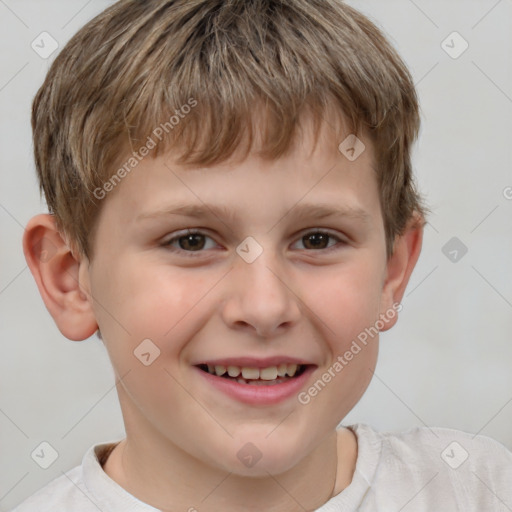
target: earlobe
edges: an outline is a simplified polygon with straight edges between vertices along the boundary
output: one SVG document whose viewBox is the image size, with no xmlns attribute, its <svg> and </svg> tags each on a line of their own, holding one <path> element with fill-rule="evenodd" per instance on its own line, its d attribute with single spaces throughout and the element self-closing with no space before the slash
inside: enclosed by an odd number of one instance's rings
<svg viewBox="0 0 512 512">
<path fill-rule="evenodd" d="M 401 301 L 413 270 L 416 264 L 420 254 L 422 245 L 424 220 L 416 215 L 408 224 L 403 234 L 396 238 L 393 253 L 388 260 L 386 267 L 386 277 L 382 291 L 380 316 L 385 325 L 380 331 L 384 331 L 390 329 L 396 322 L 398 318 L 397 312 L 397 306 Z"/>
<path fill-rule="evenodd" d="M 88 283 L 82 282 L 88 278 L 88 273 L 83 269 L 81 273 L 79 269 L 88 263 L 85 259 L 80 260 L 76 258 L 58 230 L 53 216 L 49 214 L 41 214 L 31 218 L 26 227 L 23 239 L 23 247 L 25 258 L 44 302 L 62 334 L 67 338 L 76 341 L 85 339 L 92 335 L 98 329 L 88 292 Z"/>
</svg>

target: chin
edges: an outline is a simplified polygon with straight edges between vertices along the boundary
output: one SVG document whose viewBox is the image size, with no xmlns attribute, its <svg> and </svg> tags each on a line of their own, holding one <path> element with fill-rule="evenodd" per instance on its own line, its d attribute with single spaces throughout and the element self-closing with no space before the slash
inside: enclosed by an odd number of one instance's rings
<svg viewBox="0 0 512 512">
<path fill-rule="evenodd" d="M 296 447 L 289 445 L 283 445 L 283 441 L 276 437 L 273 441 L 264 438 L 266 434 L 257 439 L 253 436 L 248 436 L 238 441 L 234 440 L 230 443 L 230 447 L 226 451 L 226 445 L 221 449 L 216 464 L 224 470 L 240 476 L 253 477 L 265 477 L 281 474 L 289 470 L 299 463 L 302 457 L 307 454 L 298 453 Z"/>
</svg>

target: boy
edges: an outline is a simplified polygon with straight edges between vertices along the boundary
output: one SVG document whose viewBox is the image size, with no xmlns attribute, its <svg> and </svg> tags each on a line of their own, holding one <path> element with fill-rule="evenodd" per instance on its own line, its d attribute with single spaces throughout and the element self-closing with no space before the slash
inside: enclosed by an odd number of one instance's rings
<svg viewBox="0 0 512 512">
<path fill-rule="evenodd" d="M 381 434 L 364 424 L 336 428 L 368 388 L 377 360 L 378 333 L 394 326 L 407 283 L 420 253 L 425 210 L 413 183 L 410 152 L 419 130 L 419 108 L 411 77 L 400 58 L 371 21 L 338 0 L 149 0 L 120 0 L 77 32 L 55 61 L 34 101 L 32 118 L 37 172 L 51 212 L 31 218 L 24 237 L 24 252 L 45 304 L 65 337 L 82 341 L 98 331 L 111 359 L 127 434 L 121 442 L 97 444 L 85 454 L 82 464 L 49 484 L 17 507 L 16 511 L 249 511 L 512 510 L 512 454 L 495 440 L 442 428 L 417 428 L 401 434 Z"/>
</svg>

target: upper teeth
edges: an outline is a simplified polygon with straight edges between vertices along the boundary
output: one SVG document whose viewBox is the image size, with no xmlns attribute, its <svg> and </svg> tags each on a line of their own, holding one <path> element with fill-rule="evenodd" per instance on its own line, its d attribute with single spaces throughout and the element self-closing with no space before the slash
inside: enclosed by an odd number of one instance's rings
<svg viewBox="0 0 512 512">
<path fill-rule="evenodd" d="M 298 364 L 288 364 L 284 363 L 277 366 L 273 366 L 265 368 L 240 367 L 234 366 L 214 365 L 207 364 L 209 373 L 221 376 L 227 372 L 230 377 L 236 378 L 241 374 L 244 379 L 253 380 L 259 379 L 266 380 L 273 380 L 278 377 L 283 377 L 286 375 L 293 377 L 298 369 Z"/>
</svg>

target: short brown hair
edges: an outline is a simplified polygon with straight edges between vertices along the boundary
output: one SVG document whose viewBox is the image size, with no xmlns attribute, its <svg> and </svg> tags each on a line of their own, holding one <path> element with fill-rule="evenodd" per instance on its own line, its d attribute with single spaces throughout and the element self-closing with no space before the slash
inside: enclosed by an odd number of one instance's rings
<svg viewBox="0 0 512 512">
<path fill-rule="evenodd" d="M 311 112 L 318 127 L 327 108 L 334 106 L 347 121 L 350 133 L 359 134 L 362 129 L 370 135 L 374 150 L 388 255 L 392 254 L 393 242 L 417 211 L 423 220 L 426 211 L 415 188 L 411 165 L 411 147 L 419 132 L 420 118 L 416 92 L 408 68 L 380 30 L 365 16 L 339 0 L 120 0 L 86 24 L 58 54 L 32 104 L 32 120 L 35 160 L 40 186 L 58 226 L 80 253 L 92 259 L 91 236 L 102 203 L 93 192 L 113 176 L 113 164 L 145 143 L 156 129 L 193 98 L 195 107 L 164 135 L 152 155 L 172 148 L 180 151 L 178 163 L 204 166 L 222 162 L 241 147 L 251 150 L 255 131 L 260 129 L 262 158 L 276 158 L 288 150 L 305 111 Z M 254 125 L 256 102 L 265 105 L 265 125 Z"/>
</svg>

